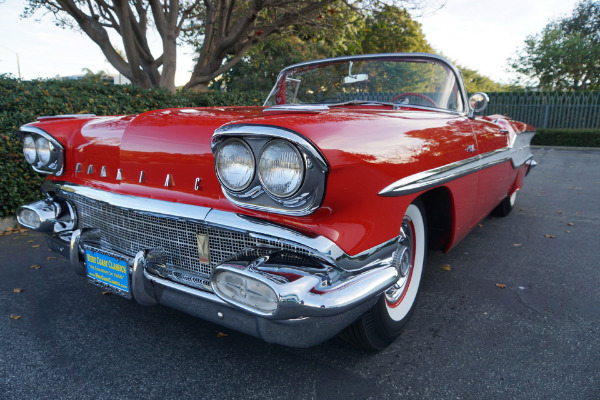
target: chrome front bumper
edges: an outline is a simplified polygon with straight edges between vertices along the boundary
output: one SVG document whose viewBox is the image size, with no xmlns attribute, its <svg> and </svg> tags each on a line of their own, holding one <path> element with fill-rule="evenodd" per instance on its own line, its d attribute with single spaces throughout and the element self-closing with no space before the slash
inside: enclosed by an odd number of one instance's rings
<svg viewBox="0 0 600 400">
<path fill-rule="evenodd" d="M 174 281 L 162 272 L 165 268 L 164 249 L 139 247 L 136 254 L 118 253 L 128 262 L 130 293 L 121 293 L 145 306 L 162 304 L 229 328 L 258 337 L 266 341 L 294 347 L 305 347 L 317 344 L 329 339 L 355 320 L 376 303 L 380 295 L 398 280 L 397 267 L 393 265 L 394 254 L 399 247 L 398 240 L 392 240 L 372 250 L 353 257 L 346 255 L 332 242 L 322 237 L 309 237 L 282 227 L 230 213 L 184 205 L 183 210 L 196 216 L 201 215 L 203 223 L 226 225 L 227 229 L 241 230 L 246 234 L 263 236 L 270 240 L 277 239 L 303 249 L 302 253 L 278 249 L 252 249 L 236 255 L 214 267 L 212 274 L 225 271 L 257 281 L 276 294 L 277 305 L 274 311 L 265 312 L 226 297 L 217 290 L 203 289 Z M 103 232 L 93 228 L 71 230 L 51 229 L 45 224 L 44 229 L 49 235 L 50 247 L 68 257 L 75 272 L 85 276 L 84 246 L 101 247 L 117 252 L 102 240 Z M 96 197 L 107 195 L 103 192 L 71 185 L 47 185 L 45 190 L 49 195 L 46 205 L 55 203 L 64 209 L 65 203 L 73 205 L 60 194 L 64 191 L 84 193 L 97 201 L 103 201 Z M 154 214 L 173 207 L 173 203 L 154 201 L 150 205 Z M 128 207 L 129 196 L 107 194 L 119 207 Z M 44 209 L 42 204 L 25 206 L 26 210 Z M 144 203 L 133 197 L 131 204 L 139 206 Z"/>
</svg>

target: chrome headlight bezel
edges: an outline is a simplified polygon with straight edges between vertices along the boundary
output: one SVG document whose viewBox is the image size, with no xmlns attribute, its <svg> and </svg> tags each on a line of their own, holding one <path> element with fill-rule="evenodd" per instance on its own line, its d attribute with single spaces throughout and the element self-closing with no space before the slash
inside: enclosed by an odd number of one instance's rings
<svg viewBox="0 0 600 400">
<path fill-rule="evenodd" d="M 44 174 L 61 176 L 64 170 L 65 153 L 64 148 L 58 141 L 45 131 L 36 127 L 26 126 L 22 126 L 19 132 L 23 142 L 23 152 L 26 160 L 32 167 L 35 171 Z M 32 158 L 31 149 L 32 140 L 35 150 L 35 156 Z"/>
<path fill-rule="evenodd" d="M 324 157 L 311 142 L 301 135 L 293 131 L 278 127 L 258 125 L 232 125 L 219 128 L 215 132 L 211 140 L 211 146 L 215 159 L 215 169 L 220 148 L 230 140 L 240 140 L 248 145 L 255 157 L 255 175 L 248 187 L 240 191 L 233 191 L 221 182 L 221 186 L 224 194 L 231 202 L 238 206 L 250 209 L 294 216 L 301 216 L 308 215 L 316 211 L 323 201 L 329 167 Z M 264 150 L 273 145 L 282 142 L 288 146 L 302 164 L 302 173 L 299 180 L 290 191 L 285 193 L 270 189 L 264 180 L 264 172 L 261 173 L 260 160 Z"/>
</svg>

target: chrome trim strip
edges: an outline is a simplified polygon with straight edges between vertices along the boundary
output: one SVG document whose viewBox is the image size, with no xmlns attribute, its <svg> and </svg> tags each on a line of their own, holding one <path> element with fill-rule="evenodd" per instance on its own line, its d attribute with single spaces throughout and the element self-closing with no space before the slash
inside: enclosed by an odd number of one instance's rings
<svg viewBox="0 0 600 400">
<path fill-rule="evenodd" d="M 196 206 L 153 199 L 112 193 L 101 190 L 78 185 L 45 181 L 42 187 L 43 192 L 63 191 L 80 195 L 91 199 L 121 207 L 149 213 L 172 216 L 194 220 L 204 220 L 211 208 Z"/>
<path fill-rule="evenodd" d="M 144 269 L 143 272 L 144 278 L 154 283 L 177 291 L 182 292 L 197 298 L 210 301 L 216 303 L 220 305 L 228 306 L 224 301 L 214 294 L 209 292 L 196 289 L 168 280 L 161 278 L 150 273 Z"/>
<path fill-rule="evenodd" d="M 93 114 L 62 114 L 64 115 L 44 116 L 40 116 L 36 119 L 40 121 L 51 119 L 82 119 L 94 117 L 97 115 Z"/>
<path fill-rule="evenodd" d="M 530 150 L 530 141 L 535 132 L 528 131 L 517 134 L 509 146 L 439 167 L 403 178 L 387 186 L 377 194 L 387 197 L 399 196 L 417 193 L 424 190 L 446 183 L 472 173 L 506 162 L 510 161 L 513 169 L 519 168 L 533 156 Z"/>
</svg>

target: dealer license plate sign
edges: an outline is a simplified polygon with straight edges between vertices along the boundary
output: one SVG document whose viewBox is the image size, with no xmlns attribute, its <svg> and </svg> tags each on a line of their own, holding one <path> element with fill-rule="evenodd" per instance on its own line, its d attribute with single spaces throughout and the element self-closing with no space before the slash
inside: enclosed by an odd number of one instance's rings
<svg viewBox="0 0 600 400">
<path fill-rule="evenodd" d="M 129 282 L 127 270 L 127 265 L 126 261 L 104 254 L 96 250 L 86 249 L 85 254 L 87 269 L 87 273 L 88 277 L 100 282 L 111 286 L 122 291 L 129 292 Z"/>
</svg>

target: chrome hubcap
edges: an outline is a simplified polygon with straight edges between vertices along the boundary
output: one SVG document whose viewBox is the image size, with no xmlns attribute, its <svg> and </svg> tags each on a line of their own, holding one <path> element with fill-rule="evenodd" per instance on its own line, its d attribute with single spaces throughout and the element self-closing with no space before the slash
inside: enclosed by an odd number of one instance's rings
<svg viewBox="0 0 600 400">
<path fill-rule="evenodd" d="M 412 231 L 407 221 L 403 221 L 397 248 L 393 257 L 393 263 L 399 271 L 399 279 L 392 287 L 385 292 L 386 300 L 391 304 L 396 303 L 402 296 L 405 291 L 405 287 L 408 281 L 410 269 L 412 268 L 412 263 L 413 257 L 412 253 L 413 245 Z M 407 236 L 406 232 L 410 233 Z"/>
</svg>

